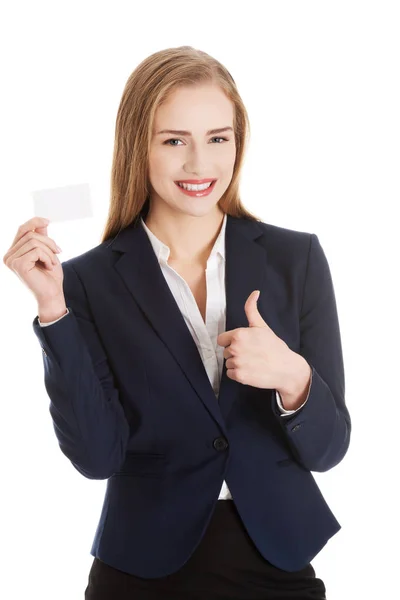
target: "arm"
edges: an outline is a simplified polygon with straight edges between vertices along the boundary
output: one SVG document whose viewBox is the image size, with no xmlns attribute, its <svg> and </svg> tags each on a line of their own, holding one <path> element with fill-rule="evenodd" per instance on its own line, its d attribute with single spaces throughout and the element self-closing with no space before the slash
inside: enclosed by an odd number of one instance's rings
<svg viewBox="0 0 400 600">
<path fill-rule="evenodd" d="M 38 315 L 33 322 L 33 328 L 43 350 L 46 389 L 51 401 L 49 407 L 55 431 L 61 450 L 79 472 L 90 479 L 106 479 L 118 470 L 124 459 L 129 433 L 129 427 L 107 359 L 105 351 L 99 338 L 84 288 L 72 265 L 63 263 L 64 293 L 69 312 L 54 322 L 44 323 L 45 327 L 40 326 Z"/>
<path fill-rule="evenodd" d="M 40 321 L 40 318 L 38 318 L 38 323 L 40 326 L 41 327 L 46 327 L 53 324 L 57 322 L 69 314 L 69 310 L 67 307 L 66 310 L 65 314 L 64 314 L 57 319 L 53 321 L 48 322 L 44 322 L 44 323 Z"/>
<path fill-rule="evenodd" d="M 310 378 L 310 382 L 308 386 L 308 392 L 306 389 L 307 395 L 305 399 L 297 408 L 293 409 L 286 409 L 283 405 L 282 397 L 278 390 L 274 391 L 276 392 L 276 399 L 277 405 L 282 417 L 285 416 L 291 415 L 298 411 L 299 410 L 304 406 L 308 399 L 311 386 L 311 382 L 312 378 Z"/>
<path fill-rule="evenodd" d="M 318 238 L 315 234 L 311 234 L 308 260 L 300 319 L 300 354 L 307 362 L 311 368 L 311 382 L 307 402 L 294 413 L 283 420 L 274 400 L 272 408 L 280 423 L 296 458 L 307 470 L 323 472 L 329 470 L 340 462 L 346 454 L 350 442 L 351 422 L 349 413 L 345 403 L 345 381 L 340 332 L 333 284 L 328 263 Z"/>
</svg>

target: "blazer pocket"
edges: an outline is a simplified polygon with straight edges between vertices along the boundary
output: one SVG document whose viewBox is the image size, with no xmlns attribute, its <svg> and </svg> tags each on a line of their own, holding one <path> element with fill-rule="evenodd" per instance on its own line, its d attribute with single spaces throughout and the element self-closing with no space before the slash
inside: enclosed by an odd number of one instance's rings
<svg viewBox="0 0 400 600">
<path fill-rule="evenodd" d="M 159 476 L 163 473 L 166 465 L 166 457 L 164 454 L 146 453 L 134 453 L 128 452 L 126 455 L 125 460 L 120 470 L 113 474 L 113 476 L 133 476 L 137 475 L 146 477 Z"/>
</svg>

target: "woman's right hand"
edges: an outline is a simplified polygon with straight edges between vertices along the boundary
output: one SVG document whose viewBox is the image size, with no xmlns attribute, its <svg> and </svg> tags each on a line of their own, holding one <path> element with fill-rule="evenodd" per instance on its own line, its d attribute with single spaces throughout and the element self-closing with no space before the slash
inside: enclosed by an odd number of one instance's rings
<svg viewBox="0 0 400 600">
<path fill-rule="evenodd" d="M 17 233 L 9 249 L 3 258 L 3 261 L 7 267 L 14 271 L 17 275 L 33 293 L 39 303 L 46 303 L 58 298 L 64 298 L 63 287 L 63 271 L 62 266 L 56 254 L 60 251 L 54 241 L 47 236 L 48 220 L 40 217 L 33 217 L 18 228 Z"/>
</svg>

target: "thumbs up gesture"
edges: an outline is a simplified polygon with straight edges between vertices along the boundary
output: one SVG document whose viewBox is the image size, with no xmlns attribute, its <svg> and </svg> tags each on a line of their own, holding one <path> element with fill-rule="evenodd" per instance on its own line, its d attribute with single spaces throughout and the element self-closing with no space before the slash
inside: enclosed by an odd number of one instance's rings
<svg viewBox="0 0 400 600">
<path fill-rule="evenodd" d="M 311 367 L 302 356 L 292 351 L 284 341 L 276 335 L 260 315 L 257 306 L 257 302 L 260 292 L 256 289 L 249 296 L 244 306 L 249 326 L 224 332 L 218 336 L 217 343 L 225 348 L 223 355 L 226 361 L 227 376 L 243 384 L 265 389 L 276 389 L 282 396 L 282 400 L 286 396 L 289 400 L 287 407 L 293 408 L 300 398 L 311 376 Z"/>
</svg>

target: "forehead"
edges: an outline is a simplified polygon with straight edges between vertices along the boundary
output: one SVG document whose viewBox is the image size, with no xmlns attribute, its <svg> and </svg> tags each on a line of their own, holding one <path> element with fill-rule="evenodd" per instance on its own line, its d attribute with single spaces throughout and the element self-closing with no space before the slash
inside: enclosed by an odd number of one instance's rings
<svg viewBox="0 0 400 600">
<path fill-rule="evenodd" d="M 157 108 L 155 115 L 155 120 L 154 124 L 157 131 L 162 128 L 177 129 L 201 132 L 212 127 L 232 126 L 234 113 L 233 103 L 217 85 L 197 85 L 179 88 L 173 91 L 166 101 Z"/>
</svg>

